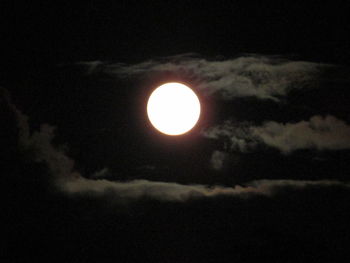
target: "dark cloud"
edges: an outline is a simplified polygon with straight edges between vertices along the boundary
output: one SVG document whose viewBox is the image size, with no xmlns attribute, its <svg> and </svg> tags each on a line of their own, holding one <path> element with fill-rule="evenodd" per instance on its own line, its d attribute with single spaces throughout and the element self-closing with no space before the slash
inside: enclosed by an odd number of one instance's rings
<svg viewBox="0 0 350 263">
<path fill-rule="evenodd" d="M 210 160 L 212 168 L 216 170 L 220 170 L 224 165 L 225 160 L 227 157 L 225 152 L 216 150 L 212 153 L 211 160 Z"/>
<path fill-rule="evenodd" d="M 137 64 L 130 65 L 119 63 L 105 63 L 103 70 L 108 73 L 122 77 L 133 75 L 147 74 L 157 72 L 173 72 L 183 76 L 189 77 L 198 88 L 207 94 L 219 93 L 224 99 L 230 99 L 240 97 L 255 97 L 261 99 L 272 99 L 276 101 L 281 97 L 286 96 L 289 91 L 293 89 L 298 89 L 312 86 L 318 74 L 322 68 L 329 67 L 329 65 L 304 61 L 292 61 L 275 57 L 252 55 L 241 56 L 233 59 L 209 60 L 190 54 L 181 55 L 145 61 Z M 94 62 L 82 62 L 79 64 L 90 65 L 88 72 L 92 72 L 96 69 L 96 65 L 101 66 L 101 61 Z"/>
<path fill-rule="evenodd" d="M 97 71 L 98 71 L 99 67 L 105 64 L 101 61 L 97 60 L 98 61 L 93 61 L 79 62 L 75 64 L 81 66 L 86 67 L 87 72 L 85 73 L 90 74 L 91 74 Z"/>
<path fill-rule="evenodd" d="M 238 150 L 242 152 L 250 151 L 255 149 L 257 145 L 262 144 L 278 149 L 283 153 L 287 154 L 296 150 L 305 149 L 328 150 L 341 150 L 350 148 L 350 127 L 347 123 L 332 116 L 328 115 L 324 117 L 316 115 L 312 117 L 307 121 L 302 121 L 295 123 L 280 123 L 273 121 L 269 121 L 260 126 L 249 126 L 249 124 L 236 124 L 229 122 L 210 128 L 202 133 L 209 138 L 217 139 L 221 137 L 226 138 L 230 143 L 231 149 Z"/>
<path fill-rule="evenodd" d="M 92 178 L 104 178 L 108 176 L 110 172 L 108 168 L 106 168 L 106 167 L 98 171 L 93 174 L 92 173 Z"/>
<path fill-rule="evenodd" d="M 14 114 L 18 131 L 18 146 L 20 151 L 29 159 L 35 162 L 44 163 L 47 167 L 51 176 L 56 179 L 71 178 L 79 175 L 74 170 L 74 160 L 73 160 L 67 156 L 63 148 L 57 147 L 54 145 L 52 141 L 55 136 L 54 132 L 56 128 L 48 124 L 44 124 L 40 125 L 40 130 L 32 132 L 29 123 L 29 117 L 21 112 L 11 101 L 10 97 L 8 95 L 6 101 L 9 108 Z"/>
</svg>

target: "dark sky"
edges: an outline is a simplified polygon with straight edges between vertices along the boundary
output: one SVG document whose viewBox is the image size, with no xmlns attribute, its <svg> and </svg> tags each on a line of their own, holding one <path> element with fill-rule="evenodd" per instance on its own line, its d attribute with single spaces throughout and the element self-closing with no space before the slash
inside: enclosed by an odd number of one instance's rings
<svg viewBox="0 0 350 263">
<path fill-rule="evenodd" d="M 37 1 L 25 3 L 3 1 L 1 7 L 3 52 L 0 77 L 2 178 L 5 222 L 4 249 L 5 262 L 27 262 L 33 259 L 60 262 L 341 262 L 348 257 L 350 201 L 350 128 L 349 25 L 347 1 L 297 3 L 284 1 L 276 5 L 264 2 L 253 4 L 247 1 L 213 1 L 209 4 L 199 1 L 141 1 L 122 4 L 118 1 L 65 1 L 57 5 L 49 2 Z M 185 135 L 171 137 L 158 133 L 145 116 L 147 99 L 153 89 L 164 82 L 185 82 L 198 94 L 202 107 L 202 114 L 196 127 Z"/>
<path fill-rule="evenodd" d="M 275 4 L 262 2 L 254 5 L 241 1 L 221 1 L 204 4 L 196 1 L 179 1 L 175 3 L 168 1 L 153 3 L 141 1 L 126 4 L 110 1 L 86 1 L 82 4 L 68 1 L 57 6 L 43 1 L 37 1 L 24 5 L 4 3 L 7 34 L 10 46 L 14 48 L 16 58 L 22 57 L 22 62 L 29 63 L 51 61 L 55 62 L 99 59 L 104 60 L 138 61 L 155 56 L 165 56 L 190 52 L 197 52 L 209 55 L 234 55 L 238 52 L 242 52 L 302 55 L 320 59 L 319 53 L 322 53 L 323 59 L 348 61 L 342 59 L 337 49 L 347 50 L 346 40 L 349 27 L 347 12 L 347 1 L 316 3 L 285 3 Z"/>
</svg>

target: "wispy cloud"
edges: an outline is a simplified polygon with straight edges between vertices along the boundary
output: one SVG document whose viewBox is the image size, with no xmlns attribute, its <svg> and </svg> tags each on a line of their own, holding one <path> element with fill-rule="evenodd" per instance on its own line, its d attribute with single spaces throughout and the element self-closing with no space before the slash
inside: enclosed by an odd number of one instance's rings
<svg viewBox="0 0 350 263">
<path fill-rule="evenodd" d="M 231 122 L 226 122 L 222 125 L 215 126 L 203 132 L 204 136 L 215 139 L 223 138 L 230 143 L 231 149 L 243 152 L 254 150 L 260 143 L 279 150 L 283 153 L 287 154 L 296 150 L 305 149 L 328 150 L 335 150 L 350 149 L 350 125 L 341 120 L 329 115 L 324 117 L 317 115 L 312 117 L 307 121 L 302 121 L 295 123 L 280 123 L 273 121 L 266 122 L 261 126 L 249 126 L 249 124 L 235 124 Z"/>
<path fill-rule="evenodd" d="M 31 131 L 29 123 L 29 117 L 21 112 L 12 102 L 7 92 L 5 92 L 6 103 L 9 108 L 14 114 L 18 130 L 18 146 L 23 154 L 28 158 L 35 162 L 44 163 L 47 167 L 51 176 L 56 179 L 69 178 L 78 176 L 78 173 L 74 171 L 74 160 L 73 160 L 67 156 L 63 149 L 55 146 L 52 142 L 54 135 L 55 127 L 48 124 L 42 124 L 39 131 Z"/>
<path fill-rule="evenodd" d="M 86 73 L 89 74 L 95 73 L 95 72 L 99 70 L 100 67 L 104 67 L 102 66 L 106 63 L 101 62 L 103 61 L 95 60 L 97 61 L 86 61 L 78 62 L 75 64 L 86 68 Z"/>
<path fill-rule="evenodd" d="M 185 201 L 198 198 L 221 196 L 235 196 L 241 198 L 247 198 L 259 195 L 271 196 L 286 189 L 300 190 L 306 188 L 341 187 L 350 189 L 350 185 L 337 181 L 307 181 L 285 180 L 264 180 L 254 181 L 243 186 L 237 185 L 233 187 L 197 185 L 186 185 L 169 182 L 159 182 L 144 180 L 135 180 L 128 182 L 123 182 L 103 180 L 92 180 L 80 177 L 73 180 L 66 181 L 63 186 L 66 193 L 86 193 L 98 195 L 107 195 L 116 200 L 131 200 L 147 198 L 165 201 Z"/>
<path fill-rule="evenodd" d="M 157 72 L 171 72 L 181 77 L 191 79 L 192 84 L 207 94 L 219 94 L 225 99 L 230 99 L 238 97 L 247 97 L 251 96 L 263 99 L 272 99 L 277 101 L 281 97 L 285 96 L 290 90 L 303 88 L 312 86 L 316 76 L 322 68 L 328 67 L 329 65 L 303 61 L 292 61 L 275 57 L 252 55 L 247 55 L 231 59 L 209 60 L 190 54 L 154 59 L 135 64 L 109 63 L 102 65 L 100 61 L 94 62 L 84 62 L 84 65 L 91 65 L 88 70 L 91 74 L 97 66 L 102 67 L 104 72 L 122 77 L 133 75 L 142 75 Z"/>
<path fill-rule="evenodd" d="M 225 160 L 227 157 L 225 152 L 216 150 L 212 154 L 210 162 L 213 169 L 216 170 L 220 170 L 224 165 Z"/>
<path fill-rule="evenodd" d="M 105 168 L 102 169 L 94 173 L 93 173 L 91 177 L 94 178 L 104 178 L 110 174 L 110 173 L 109 169 L 105 167 Z"/>
</svg>

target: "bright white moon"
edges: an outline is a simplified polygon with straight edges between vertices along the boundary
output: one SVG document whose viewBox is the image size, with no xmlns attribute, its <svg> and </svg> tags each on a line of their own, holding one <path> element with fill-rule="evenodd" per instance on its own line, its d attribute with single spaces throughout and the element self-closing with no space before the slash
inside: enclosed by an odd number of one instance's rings
<svg viewBox="0 0 350 263">
<path fill-rule="evenodd" d="M 192 129 L 198 121 L 200 114 L 200 103 L 198 97 L 190 88 L 183 84 L 177 83 L 166 83 L 155 89 L 149 98 L 147 106 L 147 112 L 149 120 L 156 129 L 165 134 L 170 135 L 180 135 L 185 133 Z"/>
</svg>

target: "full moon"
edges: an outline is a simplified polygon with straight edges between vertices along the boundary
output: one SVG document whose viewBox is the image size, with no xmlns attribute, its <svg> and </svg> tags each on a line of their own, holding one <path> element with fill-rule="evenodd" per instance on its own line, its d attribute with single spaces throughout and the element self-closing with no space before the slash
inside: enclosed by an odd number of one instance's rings
<svg viewBox="0 0 350 263">
<path fill-rule="evenodd" d="M 192 129 L 198 121 L 200 114 L 200 103 L 198 98 L 192 89 L 185 85 L 180 83 L 167 83 L 160 86 L 154 90 L 149 98 L 147 105 L 147 111 L 148 117 L 153 126 L 159 131 L 167 135 L 180 135 L 185 133 Z"/>
</svg>

